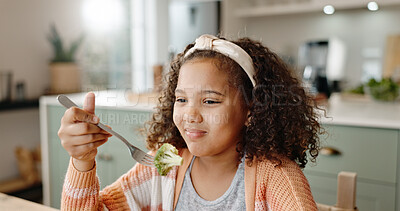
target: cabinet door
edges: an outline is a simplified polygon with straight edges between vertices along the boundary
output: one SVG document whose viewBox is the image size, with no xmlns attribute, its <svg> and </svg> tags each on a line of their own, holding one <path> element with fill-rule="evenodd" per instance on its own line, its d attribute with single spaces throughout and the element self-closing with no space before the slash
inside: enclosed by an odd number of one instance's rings
<svg viewBox="0 0 400 211">
<path fill-rule="evenodd" d="M 61 119 L 65 112 L 65 108 L 60 106 L 56 106 L 49 105 L 47 107 L 48 135 L 49 165 L 49 169 L 50 201 L 50 207 L 60 208 L 60 203 L 63 183 L 69 162 L 69 158 L 70 158 L 68 154 L 61 145 L 61 143 L 57 133 L 60 127 Z"/>
<path fill-rule="evenodd" d="M 395 197 L 396 189 L 394 185 L 381 184 L 377 184 L 371 183 L 367 181 L 359 181 L 358 179 L 356 190 L 357 192 L 356 203 L 358 210 L 367 211 L 395 211 Z M 328 176 L 324 175 L 316 175 L 311 172 L 307 173 L 306 171 L 305 175 L 309 181 L 310 185 L 315 201 L 319 203 L 330 205 L 335 205 L 337 196 L 337 177 Z"/>
<path fill-rule="evenodd" d="M 65 176 L 68 166 L 70 158 L 69 154 L 65 150 L 61 145 L 61 143 L 57 133 L 60 127 L 61 119 L 65 112 L 65 108 L 61 106 L 55 105 L 49 105 L 47 110 L 48 122 L 48 133 L 49 141 L 48 139 L 49 151 L 49 169 L 50 191 L 50 206 L 57 208 L 60 208 L 60 204 L 61 198 L 62 188 Z M 112 181 L 114 175 L 108 170 L 110 169 L 109 165 L 111 165 L 108 161 L 100 156 L 101 158 L 97 157 L 97 168 L 98 174 L 102 176 L 105 181 Z M 96 109 L 96 115 L 100 117 L 106 116 L 108 110 L 102 109 Z M 107 155 L 108 151 L 107 147 L 103 146 L 98 148 L 98 155 Z"/>
<path fill-rule="evenodd" d="M 320 138 L 322 146 L 332 147 L 340 152 L 340 155 L 328 155 L 320 154 L 317 158 L 316 164 L 310 162 L 305 169 L 327 174 L 336 175 L 341 171 L 350 171 L 358 173 L 358 178 L 366 179 L 374 181 L 395 184 L 397 179 L 396 174 L 397 168 L 397 153 L 399 136 L 397 130 L 391 129 L 387 129 L 360 127 L 327 125 L 323 125 L 327 133 Z"/>
<path fill-rule="evenodd" d="M 317 158 L 317 162 L 308 164 L 304 171 L 309 181 L 316 202 L 332 205 L 336 204 L 337 176 L 340 171 L 349 171 L 357 173 L 357 187 L 356 204 L 360 210 L 386 210 L 390 211 L 395 210 L 395 203 L 397 176 L 397 158 L 399 135 L 398 131 L 393 129 L 368 128 L 364 127 L 341 126 L 333 125 L 323 125 L 328 133 L 320 137 L 322 146 L 328 146 L 340 151 L 341 155 L 328 155 L 320 154 Z"/>
<path fill-rule="evenodd" d="M 111 159 L 109 151 L 107 142 L 103 145 L 98 148 L 98 153 L 96 157 L 96 165 L 97 175 L 99 176 L 100 182 L 100 187 L 101 189 L 108 185 L 112 179 L 113 174 L 112 173 L 109 169 L 110 169 L 110 159 Z M 95 114 L 99 117 L 101 122 L 104 123 L 104 119 L 105 119 L 108 113 L 108 110 L 103 108 L 104 109 L 96 109 Z"/>
<path fill-rule="evenodd" d="M 120 134 L 125 138 L 132 144 L 146 152 L 147 152 L 146 146 L 145 137 L 142 131 L 145 122 L 149 120 L 151 112 L 147 111 L 118 110 L 113 109 L 108 109 L 107 116 L 104 120 L 105 124 L 110 125 L 114 130 Z M 136 162 L 131 156 L 129 150 L 123 142 L 115 137 L 111 137 L 107 143 L 107 155 L 109 159 L 108 162 L 108 170 L 111 175 L 109 181 L 105 181 L 102 177 L 102 174 L 98 173 L 102 183 L 110 184 L 134 166 Z"/>
</svg>

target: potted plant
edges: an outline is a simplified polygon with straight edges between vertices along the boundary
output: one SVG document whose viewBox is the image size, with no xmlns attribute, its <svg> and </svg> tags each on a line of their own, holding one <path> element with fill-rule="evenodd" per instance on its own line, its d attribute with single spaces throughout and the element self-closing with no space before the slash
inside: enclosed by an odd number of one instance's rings
<svg viewBox="0 0 400 211">
<path fill-rule="evenodd" d="M 54 24 L 52 24 L 50 28 L 51 29 L 50 33 L 47 38 L 52 46 L 54 54 L 49 66 L 51 79 L 50 88 L 50 94 L 68 93 L 79 92 L 81 87 L 80 78 L 80 71 L 79 67 L 76 63 L 75 56 L 77 51 L 83 40 L 83 36 L 81 36 L 77 39 L 72 42 L 69 48 L 65 46 Z"/>
</svg>

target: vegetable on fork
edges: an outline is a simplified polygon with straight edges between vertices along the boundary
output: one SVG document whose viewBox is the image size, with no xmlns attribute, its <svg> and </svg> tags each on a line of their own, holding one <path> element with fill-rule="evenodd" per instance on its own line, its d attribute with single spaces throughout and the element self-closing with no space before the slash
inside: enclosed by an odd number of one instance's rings
<svg viewBox="0 0 400 211">
<path fill-rule="evenodd" d="M 173 166 L 178 166 L 182 165 L 183 161 L 183 158 L 178 155 L 178 151 L 173 145 L 166 143 L 165 143 L 158 149 L 154 159 L 154 164 L 156 167 L 158 171 L 161 176 L 165 176 L 171 170 Z"/>
</svg>

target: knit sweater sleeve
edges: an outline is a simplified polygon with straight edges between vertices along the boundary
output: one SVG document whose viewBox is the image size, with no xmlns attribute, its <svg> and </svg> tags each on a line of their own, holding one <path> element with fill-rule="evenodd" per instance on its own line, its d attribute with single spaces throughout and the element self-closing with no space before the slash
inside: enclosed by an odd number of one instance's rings
<svg viewBox="0 0 400 211">
<path fill-rule="evenodd" d="M 317 211 L 317 207 L 312 195 L 308 181 L 299 167 L 295 162 L 283 157 L 282 161 L 282 165 L 275 167 L 275 165 L 268 161 L 260 162 L 257 168 L 257 176 L 256 181 L 257 185 L 256 190 L 256 201 L 255 206 L 256 210 L 286 210 L 309 211 Z"/>
<path fill-rule="evenodd" d="M 73 165 L 71 158 L 65 179 L 63 187 L 61 205 L 61 210 L 104 210 L 104 206 L 111 210 L 118 208 L 124 208 L 125 210 L 129 210 L 129 207 L 127 203 L 121 186 L 119 182 L 116 182 L 106 188 L 102 191 L 100 191 L 99 179 L 96 174 L 96 166 L 89 171 L 85 172 L 78 171 Z"/>
<path fill-rule="evenodd" d="M 78 171 L 73 165 L 71 157 L 65 178 L 63 186 L 62 196 L 61 201 L 61 210 L 96 210 L 100 207 L 99 200 L 99 183 L 98 179 L 96 175 L 96 166 L 89 171 L 83 172 Z"/>
<path fill-rule="evenodd" d="M 61 210 L 104 210 L 105 207 L 108 210 L 157 210 L 168 211 L 172 210 L 173 204 L 175 185 L 175 181 L 178 167 L 174 167 L 166 176 L 160 176 L 155 168 L 153 168 L 137 164 L 113 183 L 105 188 L 101 191 L 99 189 L 99 180 L 96 174 L 96 165 L 92 170 L 85 172 L 81 172 L 75 169 L 71 161 L 70 161 L 63 188 L 61 206 Z"/>
</svg>

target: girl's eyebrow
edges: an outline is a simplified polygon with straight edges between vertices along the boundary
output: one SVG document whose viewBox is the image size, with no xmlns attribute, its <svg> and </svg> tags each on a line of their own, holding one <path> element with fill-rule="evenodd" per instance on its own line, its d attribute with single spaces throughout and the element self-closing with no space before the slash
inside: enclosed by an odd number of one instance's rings
<svg viewBox="0 0 400 211">
<path fill-rule="evenodd" d="M 226 96 L 222 93 L 214 90 L 202 90 L 202 92 L 201 90 L 202 94 L 214 94 L 225 97 Z M 185 91 L 181 89 L 177 89 L 176 88 L 175 93 L 180 93 L 184 94 L 185 92 Z"/>
<path fill-rule="evenodd" d="M 202 90 L 202 93 L 207 94 L 214 94 L 219 95 L 225 97 L 225 95 L 220 92 L 212 90 Z"/>
<path fill-rule="evenodd" d="M 176 93 L 184 93 L 186 92 L 180 89 L 176 89 L 175 92 Z"/>
</svg>

